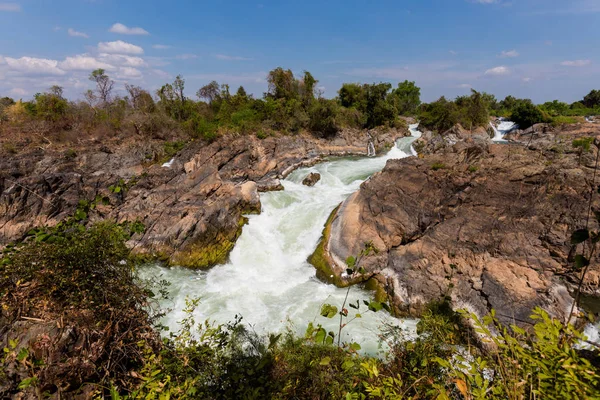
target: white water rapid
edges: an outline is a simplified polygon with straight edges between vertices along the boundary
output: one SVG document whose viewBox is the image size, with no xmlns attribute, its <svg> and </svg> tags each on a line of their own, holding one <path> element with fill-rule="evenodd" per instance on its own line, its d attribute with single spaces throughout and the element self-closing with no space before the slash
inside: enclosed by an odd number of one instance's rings
<svg viewBox="0 0 600 400">
<path fill-rule="evenodd" d="M 495 135 L 492 141 L 497 142 L 505 142 L 504 137 L 506 134 L 517 128 L 517 126 L 514 122 L 508 121 L 502 118 L 499 119 L 500 122 L 497 127 L 490 121 L 490 126 L 494 129 Z"/>
<path fill-rule="evenodd" d="M 298 169 L 281 182 L 286 190 L 261 194 L 262 211 L 261 215 L 251 215 L 231 254 L 229 263 L 215 267 L 206 272 L 197 272 L 182 268 L 166 268 L 156 265 L 142 269 L 141 274 L 143 278 L 155 277 L 169 281 L 170 300 L 160 305 L 171 310 L 162 322 L 173 331 L 178 330 L 178 323 L 184 316 L 185 298 L 201 297 L 195 317 L 197 321 L 210 320 L 219 323 L 231 322 L 236 315 L 241 315 L 244 323 L 251 325 L 258 333 L 279 332 L 289 326 L 299 334 L 303 334 L 309 322 L 321 323 L 327 330 L 337 331 L 338 317 L 331 320 L 318 316 L 322 303 L 329 303 L 341 308 L 347 291 L 321 282 L 315 276 L 315 269 L 306 260 L 316 247 L 327 219 L 332 210 L 348 196 L 359 189 L 360 184 L 374 173 L 382 170 L 388 160 L 407 157 L 413 154 L 412 144 L 420 135 L 418 124 L 409 126 L 413 136 L 400 139 L 386 156 L 374 158 L 341 158 L 321 163 L 313 167 Z M 362 318 L 355 320 L 342 330 L 342 341 L 360 343 L 363 353 L 377 353 L 379 328 L 384 322 L 402 326 L 413 336 L 416 321 L 394 319 L 384 312 L 374 313 L 361 310 Z M 353 286 L 347 300 L 352 301 L 369 299 L 373 294 Z M 323 178 L 313 187 L 304 186 L 301 182 L 310 172 L 319 172 Z"/>
</svg>

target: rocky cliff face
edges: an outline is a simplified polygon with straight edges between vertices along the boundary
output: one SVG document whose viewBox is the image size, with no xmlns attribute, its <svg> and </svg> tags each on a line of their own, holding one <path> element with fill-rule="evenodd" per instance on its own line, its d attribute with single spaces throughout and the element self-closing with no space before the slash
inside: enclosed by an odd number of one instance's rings
<svg viewBox="0 0 600 400">
<path fill-rule="evenodd" d="M 380 251 L 361 258 L 361 265 L 385 287 L 399 309 L 417 316 L 427 302 L 449 296 L 454 308 L 466 308 L 484 316 L 492 307 L 505 322 L 528 322 L 532 307 L 541 306 L 556 316 L 564 317 L 572 303 L 569 291 L 579 279 L 570 270 L 575 252 L 569 238 L 573 231 L 586 225 L 595 156 L 594 152 L 586 153 L 580 163 L 576 150 L 571 147 L 572 135 L 558 135 L 534 141 L 534 150 L 514 145 L 490 145 L 474 139 L 431 147 L 428 155 L 388 162 L 384 170 L 363 184 L 360 190 L 345 201 L 333 219 L 324 242 L 322 257 L 341 278 L 346 266 L 342 260 L 358 255 L 369 242 Z M 597 294 L 600 287 L 600 263 L 596 256 L 585 284 L 586 292 Z M 592 208 L 599 209 L 600 201 L 596 193 Z M 592 221 L 590 228 L 597 228 Z"/>
<path fill-rule="evenodd" d="M 120 142 L 101 143 L 97 141 L 82 143 L 72 149 L 54 147 L 25 150 L 18 154 L 3 153 L 0 158 L 0 247 L 18 239 L 31 228 L 42 225 L 54 225 L 83 207 L 91 221 L 107 218 L 119 221 L 141 221 L 146 227 L 146 232 L 134 238 L 130 244 L 134 251 L 181 265 L 202 268 L 224 261 L 232 248 L 245 221 L 243 214 L 260 212 L 259 191 L 281 189 L 278 179 L 284 177 L 300 165 L 315 163 L 328 155 L 367 154 L 368 135 L 364 131 L 346 130 L 332 140 L 317 139 L 309 135 L 271 137 L 261 140 L 253 136 L 225 136 L 211 144 L 193 142 L 177 154 L 169 167 L 162 167 L 160 160 L 165 142 L 126 138 Z M 370 132 L 379 151 L 392 145 L 397 137 L 407 135 L 407 131 Z M 101 198 L 110 202 L 94 201 Z"/>
</svg>

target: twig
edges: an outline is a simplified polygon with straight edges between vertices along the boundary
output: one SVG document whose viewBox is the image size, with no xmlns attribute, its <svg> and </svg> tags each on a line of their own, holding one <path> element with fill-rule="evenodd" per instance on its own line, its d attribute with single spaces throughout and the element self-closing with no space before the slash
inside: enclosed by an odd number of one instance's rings
<svg viewBox="0 0 600 400">
<path fill-rule="evenodd" d="M 18 186 L 32 194 L 36 196 L 42 200 L 50 204 L 54 203 L 52 201 L 47 199 L 36 193 L 32 190 L 24 186 L 19 183 L 8 178 L 3 178 L 6 180 Z"/>
</svg>

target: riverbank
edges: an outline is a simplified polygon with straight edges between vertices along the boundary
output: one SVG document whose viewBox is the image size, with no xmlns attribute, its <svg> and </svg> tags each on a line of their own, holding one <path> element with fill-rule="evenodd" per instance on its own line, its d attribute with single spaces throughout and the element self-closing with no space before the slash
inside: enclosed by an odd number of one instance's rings
<svg viewBox="0 0 600 400">
<path fill-rule="evenodd" d="M 145 233 L 133 237 L 129 244 L 134 251 L 149 260 L 154 259 L 195 268 L 207 268 L 226 259 L 241 231 L 244 215 L 261 211 L 259 192 L 279 188 L 279 180 L 303 165 L 313 164 L 333 155 L 366 155 L 370 139 L 380 154 L 392 147 L 396 138 L 406 135 L 408 131 L 398 130 L 366 131 L 347 129 L 331 139 L 320 139 L 308 134 L 270 136 L 262 139 L 252 135 L 219 137 L 213 144 L 200 141 L 185 143 L 154 140 L 138 141 L 136 137 L 126 137 L 105 142 L 89 141 L 67 148 L 56 146 L 28 148 L 0 159 L 0 246 L 8 244 L 36 226 L 54 225 L 79 210 L 83 220 L 138 221 L 146 227 Z"/>
</svg>

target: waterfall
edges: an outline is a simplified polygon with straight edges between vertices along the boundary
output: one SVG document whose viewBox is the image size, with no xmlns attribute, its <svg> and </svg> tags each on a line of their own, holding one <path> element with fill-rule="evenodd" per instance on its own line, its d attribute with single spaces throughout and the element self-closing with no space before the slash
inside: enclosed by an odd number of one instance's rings
<svg viewBox="0 0 600 400">
<path fill-rule="evenodd" d="M 341 307 L 347 291 L 319 281 L 315 275 L 315 269 L 306 260 L 316 247 L 327 219 L 332 210 L 346 198 L 359 189 L 360 184 L 374 173 L 383 169 L 387 161 L 410 156 L 412 143 L 420 134 L 414 124 L 410 129 L 413 136 L 402 138 L 385 156 L 366 158 L 348 157 L 335 159 L 307 168 L 298 169 L 281 181 L 285 191 L 261 193 L 262 211 L 261 215 L 251 215 L 226 264 L 217 266 L 207 271 L 194 271 L 178 267 L 167 268 L 154 264 L 142 269 L 140 275 L 146 278 L 153 277 L 171 282 L 169 289 L 171 300 L 161 305 L 170 310 L 162 322 L 173 331 L 178 329 L 178 322 L 184 317 L 185 297 L 202 297 L 195 315 L 197 322 L 209 319 L 218 323 L 225 323 L 234 319 L 235 315 L 242 315 L 244 323 L 249 324 L 259 333 L 283 331 L 287 326 L 302 336 L 309 322 L 314 321 L 323 325 L 326 330 L 336 330 L 336 321 L 318 317 L 321 304 L 328 303 Z M 378 327 L 384 323 L 398 325 L 407 329 L 409 334 L 415 334 L 416 321 L 394 319 L 389 314 L 365 312 L 342 331 L 342 341 L 357 341 L 366 353 L 375 354 L 378 350 Z M 348 300 L 356 301 L 370 298 L 373 294 L 358 287 L 352 287 Z M 314 187 L 303 186 L 301 182 L 310 172 L 319 172 L 322 178 Z"/>
<path fill-rule="evenodd" d="M 368 151 L 367 153 L 368 157 L 375 157 L 376 155 L 375 149 L 374 145 L 372 141 L 369 141 L 368 146 Z"/>
<path fill-rule="evenodd" d="M 375 147 L 373 141 L 372 135 L 368 132 L 367 133 L 368 139 L 367 152 L 367 156 L 370 157 L 375 157 L 376 155 Z"/>
<path fill-rule="evenodd" d="M 514 122 L 508 121 L 503 118 L 498 119 L 500 122 L 497 127 L 490 121 L 490 125 L 493 129 L 495 134 L 491 141 L 498 142 L 505 142 L 504 136 L 514 130 L 518 128 L 518 127 Z"/>
</svg>

